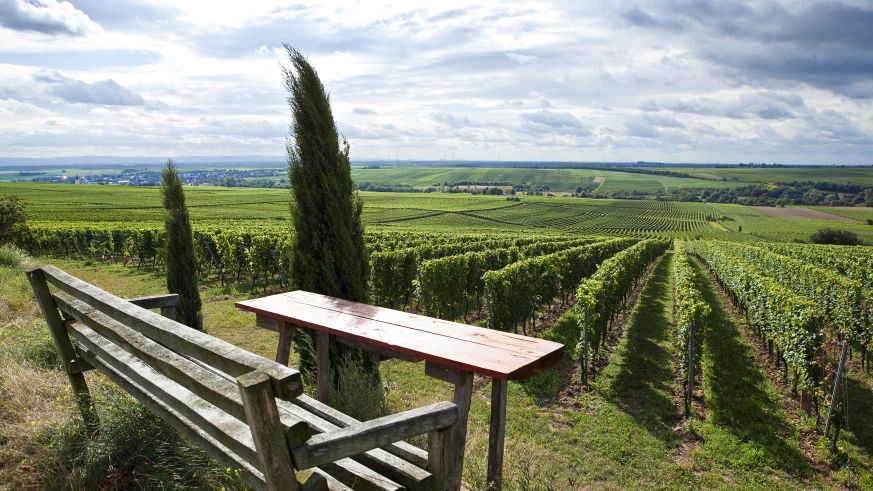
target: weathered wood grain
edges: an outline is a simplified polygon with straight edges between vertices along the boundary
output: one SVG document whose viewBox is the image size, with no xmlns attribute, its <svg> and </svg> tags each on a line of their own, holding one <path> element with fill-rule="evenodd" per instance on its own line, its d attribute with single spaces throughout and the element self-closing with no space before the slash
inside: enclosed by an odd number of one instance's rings
<svg viewBox="0 0 873 491">
<path fill-rule="evenodd" d="M 61 317 L 56 304 L 49 290 L 43 269 L 35 269 L 27 270 L 27 275 L 38 304 L 49 329 L 55 347 L 59 355 L 62 367 L 67 374 L 82 417 L 87 429 L 91 432 L 98 430 L 99 422 L 97 414 L 93 407 L 90 393 L 87 383 L 81 370 L 82 364 L 75 361 L 79 358 L 75 352 L 69 337 L 66 324 Z"/>
<path fill-rule="evenodd" d="M 490 490 L 502 490 L 504 449 L 506 416 L 507 392 L 507 382 L 500 380 L 492 380 L 491 410 L 489 434 L 487 481 Z"/>
<path fill-rule="evenodd" d="M 377 348 L 416 359 L 432 360 L 444 365 L 500 379 L 518 379 L 532 375 L 560 361 L 563 350 L 563 344 L 409 314 L 389 309 L 299 291 L 239 302 L 235 306 L 256 313 L 263 317 L 282 319 L 318 331 L 327 332 L 336 336 L 338 340 L 355 342 L 370 348 Z"/>
<path fill-rule="evenodd" d="M 271 378 L 277 397 L 285 399 L 292 399 L 302 393 L 302 381 L 298 371 L 246 351 L 233 345 L 134 305 L 49 265 L 42 268 L 45 278 L 62 291 L 88 304 L 117 321 L 138 331 L 144 335 L 181 353 L 191 356 L 234 376 L 238 376 L 256 370 L 261 370 Z"/>
<path fill-rule="evenodd" d="M 319 331 L 316 335 L 316 392 L 318 400 L 325 403 L 329 402 L 330 393 L 332 382 L 331 378 L 329 350 L 330 342 L 330 336 L 328 333 Z"/>
<path fill-rule="evenodd" d="M 324 463 L 359 454 L 371 449 L 384 446 L 402 439 L 454 425 L 458 418 L 457 408 L 454 404 L 447 402 L 441 402 L 376 419 L 313 436 L 305 444 L 291 450 L 294 460 L 302 469 L 318 466 Z"/>
<path fill-rule="evenodd" d="M 158 295 L 144 296 L 125 299 L 127 301 L 144 309 L 152 309 L 168 307 L 175 307 L 179 305 L 179 294 L 160 294 Z"/>
<path fill-rule="evenodd" d="M 278 327 L 279 337 L 276 355 L 276 362 L 281 364 L 287 366 L 289 362 L 292 337 L 295 329 L 293 325 L 284 321 L 278 321 Z"/>
<path fill-rule="evenodd" d="M 295 404 L 315 415 L 340 428 L 346 427 L 355 424 L 360 423 L 360 421 L 330 407 L 306 395 L 301 395 L 295 400 Z M 398 442 L 382 447 L 385 451 L 409 462 L 415 466 L 422 469 L 427 469 L 428 463 L 427 451 L 406 442 Z"/>
<path fill-rule="evenodd" d="M 261 490 L 265 489 L 263 475 L 258 468 L 251 465 L 244 459 L 225 446 L 198 427 L 180 413 L 153 395 L 147 390 L 121 373 L 117 371 L 110 365 L 104 362 L 95 354 L 84 348 L 81 352 L 83 357 L 129 394 L 144 405 L 200 448 L 223 465 L 238 470 L 245 481 L 255 489 Z"/>
<path fill-rule="evenodd" d="M 100 360 L 104 368 L 109 368 L 115 373 L 122 375 L 153 397 L 183 416 L 190 422 L 255 467 L 259 464 L 249 428 L 246 424 L 214 405 L 194 394 L 164 375 L 155 371 L 141 361 L 86 326 L 79 325 L 74 327 L 73 333 L 79 343 Z"/>
<path fill-rule="evenodd" d="M 290 490 L 295 491 L 299 489 L 294 465 L 281 428 L 279 416 L 270 376 L 260 371 L 254 371 L 238 377 L 237 382 L 243 400 L 246 416 L 252 435 L 268 491 Z"/>
</svg>

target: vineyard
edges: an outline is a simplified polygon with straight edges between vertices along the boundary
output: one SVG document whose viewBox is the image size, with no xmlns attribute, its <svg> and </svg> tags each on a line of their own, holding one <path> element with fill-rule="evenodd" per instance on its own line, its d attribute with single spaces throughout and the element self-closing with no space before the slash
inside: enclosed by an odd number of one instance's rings
<svg viewBox="0 0 873 491">
<path fill-rule="evenodd" d="M 529 478 L 543 486 L 553 474 L 559 488 L 584 487 L 602 479 L 621 487 L 675 487 L 692 467 L 702 488 L 770 483 L 776 486 L 865 488 L 873 484 L 873 436 L 868 428 L 873 416 L 873 327 L 873 248 L 770 242 L 739 232 L 725 205 L 619 200 L 521 199 L 443 195 L 388 199 L 381 195 L 365 195 L 366 242 L 369 258 L 369 302 L 376 305 L 563 342 L 567 352 L 561 366 L 510 388 L 510 419 L 517 427 L 509 445 L 510 478 L 520 489 Z M 272 356 L 274 341 L 239 326 L 251 320 L 232 313 L 232 301 L 290 289 L 293 284 L 292 255 L 294 236 L 286 219 L 288 196 L 209 193 L 209 197 L 190 192 L 197 268 L 204 284 L 206 317 L 219 335 Z M 166 244 L 160 209 L 136 204 L 152 196 L 108 188 L 87 196 L 49 195 L 33 201 L 34 219 L 16 238 L 17 245 L 41 261 L 59 263 L 79 274 L 123 282 L 132 276 L 160 290 Z M 441 389 L 422 381 L 413 364 L 385 363 L 385 379 L 414 395 L 414 402 L 389 391 L 391 409 L 403 409 L 430 398 Z M 684 445 L 696 448 L 690 467 L 674 462 Z M 749 453 L 768 464 L 734 464 L 735 454 Z M 67 199 L 76 203 L 55 219 L 48 210 Z M 583 449 L 619 446 L 624 454 L 592 454 Z M 540 471 L 523 472 L 526 455 L 534 455 Z M 483 395 L 473 410 L 483 414 L 489 409 Z M 476 464 L 467 480 L 482 484 Z M 117 219 L 130 209 L 140 210 L 124 223 Z M 621 476 L 600 473 L 607 468 L 621 469 Z M 746 375 L 724 380 L 742 368 Z"/>
</svg>

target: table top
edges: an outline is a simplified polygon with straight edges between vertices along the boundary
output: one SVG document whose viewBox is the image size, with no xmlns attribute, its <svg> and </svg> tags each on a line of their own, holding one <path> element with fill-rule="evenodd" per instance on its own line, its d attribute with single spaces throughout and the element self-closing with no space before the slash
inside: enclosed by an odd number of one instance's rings
<svg viewBox="0 0 873 491">
<path fill-rule="evenodd" d="M 503 380 L 524 379 L 559 362 L 563 354 L 564 345 L 555 342 L 413 314 L 303 291 L 295 291 L 234 303 L 237 308 L 304 327 L 351 339 L 359 344 L 372 346 L 466 371 Z"/>
</svg>

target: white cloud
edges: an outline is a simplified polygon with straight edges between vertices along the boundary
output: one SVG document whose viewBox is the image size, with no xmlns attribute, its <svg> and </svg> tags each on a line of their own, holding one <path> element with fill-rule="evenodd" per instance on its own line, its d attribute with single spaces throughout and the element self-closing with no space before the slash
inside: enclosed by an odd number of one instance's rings
<svg viewBox="0 0 873 491">
<path fill-rule="evenodd" d="M 23 31 L 31 31 L 48 34 L 82 35 L 100 32 L 100 27 L 90 19 L 88 15 L 78 9 L 68 1 L 50 0 L 0 0 L 0 25 L 9 29 Z"/>
<path fill-rule="evenodd" d="M 768 1 L 750 10 L 731 0 L 716 11 L 733 11 L 737 18 L 706 19 L 691 9 L 679 16 L 666 15 L 674 0 L 657 0 L 634 10 L 607 3 L 536 0 L 519 4 L 486 0 L 471 8 L 467 2 L 313 2 L 291 6 L 280 0 L 234 5 L 197 0 L 188 2 L 119 0 L 110 7 L 96 0 L 76 2 L 77 9 L 63 1 L 0 1 L 0 13 L 40 8 L 64 21 L 39 30 L 5 15 L 0 33 L 0 101 L 16 101 L 2 106 L 14 116 L 0 119 L 5 154 L 29 155 L 114 154 L 282 155 L 289 117 L 279 66 L 284 61 L 281 46 L 287 42 L 309 57 L 328 89 L 338 126 L 350 139 L 353 158 L 389 157 L 435 159 L 454 153 L 456 158 L 566 160 L 746 161 L 760 157 L 779 162 L 869 162 L 873 151 L 873 100 L 863 99 L 872 86 L 863 73 L 867 53 L 862 22 L 844 31 L 822 27 L 778 2 Z M 780 37 L 777 53 L 797 55 L 808 38 L 852 48 L 846 52 L 848 83 L 800 72 L 802 57 L 792 56 L 792 65 L 765 67 L 750 56 L 768 27 Z M 823 0 L 806 3 L 826 13 L 845 13 L 847 9 L 822 9 Z M 789 29 L 791 18 L 807 21 L 803 32 Z M 768 12 L 761 26 L 739 24 L 759 17 Z M 661 28 L 670 18 L 678 22 L 674 33 Z M 735 60 L 716 56 L 736 46 Z M 89 33 L 85 36 L 44 36 L 46 30 L 60 34 Z M 817 147 L 797 144 L 805 134 Z M 149 55 L 126 56 L 147 48 Z M 34 65 L 45 68 L 34 79 Z"/>
</svg>

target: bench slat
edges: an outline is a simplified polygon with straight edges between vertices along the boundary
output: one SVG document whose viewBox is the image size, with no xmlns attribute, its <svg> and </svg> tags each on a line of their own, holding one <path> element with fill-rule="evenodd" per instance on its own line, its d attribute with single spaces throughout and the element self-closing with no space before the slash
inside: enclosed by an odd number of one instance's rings
<svg viewBox="0 0 873 491">
<path fill-rule="evenodd" d="M 323 403 L 306 395 L 301 395 L 295 400 L 295 404 L 316 415 L 341 428 L 360 423 L 360 421 L 330 407 Z M 396 442 L 382 448 L 387 452 L 399 457 L 423 469 L 427 469 L 428 463 L 428 458 L 427 451 L 409 443 L 405 442 Z"/>
<path fill-rule="evenodd" d="M 179 294 L 160 294 L 158 295 L 144 296 L 125 299 L 127 301 L 145 309 L 150 309 L 171 307 L 175 307 L 179 305 Z"/>
<path fill-rule="evenodd" d="M 110 317 L 150 338 L 179 352 L 198 359 L 235 377 L 258 369 L 271 377 L 277 397 L 287 400 L 291 400 L 301 394 L 303 390 L 300 372 L 254 354 L 200 331 L 195 330 L 135 305 L 68 274 L 53 266 L 47 265 L 42 268 L 47 280 L 61 290 L 99 310 Z"/>
<path fill-rule="evenodd" d="M 99 359 L 103 367 L 107 367 L 131 380 L 161 402 L 171 408 L 248 462 L 252 466 L 257 466 L 258 461 L 249 426 L 189 391 L 171 379 L 159 373 L 88 327 L 81 325 L 73 327 L 72 333 L 78 343 Z"/>
<path fill-rule="evenodd" d="M 346 458 L 338 461 L 321 465 L 321 469 L 342 483 L 357 491 L 401 491 L 405 489 L 403 486 L 383 476 L 361 464 L 349 458 Z"/>
<path fill-rule="evenodd" d="M 154 396 L 147 390 L 123 374 L 119 372 L 95 354 L 85 349 L 81 349 L 80 353 L 88 362 L 97 367 L 111 380 L 165 421 L 177 431 L 193 442 L 221 464 L 238 470 L 245 481 L 256 489 L 265 489 L 263 482 L 263 475 L 257 468 L 252 466 L 243 458 L 204 431 L 177 411 Z"/>
<path fill-rule="evenodd" d="M 387 416 L 328 432 L 315 435 L 299 447 L 292 449 L 295 463 L 302 468 L 310 468 L 348 456 L 359 454 L 371 448 L 384 446 L 409 437 L 449 427 L 458 420 L 458 407 L 452 403 L 444 401 L 430 405 Z"/>
</svg>

